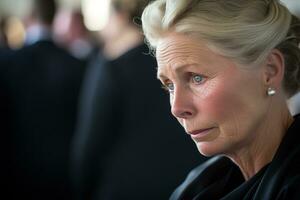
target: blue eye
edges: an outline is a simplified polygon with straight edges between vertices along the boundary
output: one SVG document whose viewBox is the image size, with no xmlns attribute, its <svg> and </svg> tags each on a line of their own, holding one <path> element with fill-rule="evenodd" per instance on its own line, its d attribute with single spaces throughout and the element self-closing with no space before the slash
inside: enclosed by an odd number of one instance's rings
<svg viewBox="0 0 300 200">
<path fill-rule="evenodd" d="M 195 82 L 197 84 L 199 84 L 203 82 L 204 78 L 203 76 L 196 74 L 197 75 L 193 75 L 192 79 L 194 83 Z"/>
<path fill-rule="evenodd" d="M 167 88 L 170 92 L 174 90 L 174 84 L 172 83 L 167 83 L 166 86 Z"/>
</svg>

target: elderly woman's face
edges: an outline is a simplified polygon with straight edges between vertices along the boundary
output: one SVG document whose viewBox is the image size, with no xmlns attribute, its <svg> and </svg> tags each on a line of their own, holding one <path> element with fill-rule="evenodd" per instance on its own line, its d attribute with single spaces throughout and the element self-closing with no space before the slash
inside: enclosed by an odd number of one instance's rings
<svg viewBox="0 0 300 200">
<path fill-rule="evenodd" d="M 170 34 L 159 41 L 157 48 L 158 76 L 161 81 L 170 93 L 170 101 L 172 113 L 196 143 L 199 150 L 203 155 L 226 154 L 233 153 L 239 149 L 246 148 L 254 139 L 256 135 L 256 131 L 261 127 L 264 116 L 268 109 L 267 102 L 266 88 L 263 83 L 262 68 L 246 68 L 246 66 L 237 66 L 233 61 L 210 50 L 203 42 L 183 35 L 175 34 Z"/>
</svg>

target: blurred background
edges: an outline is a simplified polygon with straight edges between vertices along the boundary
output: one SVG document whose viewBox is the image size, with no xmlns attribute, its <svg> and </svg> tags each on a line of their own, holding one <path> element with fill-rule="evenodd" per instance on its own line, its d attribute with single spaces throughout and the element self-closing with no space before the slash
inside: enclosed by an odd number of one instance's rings
<svg viewBox="0 0 300 200">
<path fill-rule="evenodd" d="M 58 30 L 58 34 L 64 35 L 64 30 L 67 30 L 68 19 L 65 14 L 74 10 L 79 10 L 82 12 L 84 19 L 84 24 L 89 31 L 91 32 L 92 36 L 97 37 L 94 33 L 98 31 L 103 29 L 108 19 L 109 8 L 109 4 L 110 0 L 57 0 L 60 10 L 65 12 L 60 15 L 65 20 L 55 23 L 59 23 L 60 30 Z M 32 0 L 0 0 L 0 18 L 5 18 L 6 20 L 5 31 L 7 35 L 8 44 L 9 44 L 11 48 L 18 48 L 22 46 L 24 42 L 25 34 L 24 27 L 20 19 L 27 15 L 32 5 Z M 296 0 L 282 0 L 289 8 L 295 15 L 300 16 L 300 1 Z"/>
<path fill-rule="evenodd" d="M 56 34 L 60 34 L 61 36 L 65 34 L 71 24 L 70 17 L 67 15 L 74 11 L 82 12 L 84 19 L 84 24 L 89 32 L 94 36 L 93 34 L 98 31 L 102 29 L 105 25 L 108 19 L 109 9 L 109 4 L 110 0 L 57 0 L 59 8 L 59 12 L 57 15 L 54 26 L 57 26 L 61 29 L 56 30 Z M 33 3 L 32 0 L 0 0 L 0 13 L 1 25 L 5 34 L 6 34 L 9 47 L 14 49 L 22 47 L 24 43 L 25 34 L 25 30 L 23 22 L 24 19 L 29 13 Z"/>
<path fill-rule="evenodd" d="M 11 48 L 18 48 L 22 46 L 24 42 L 25 34 L 24 27 L 20 19 L 27 15 L 32 5 L 32 0 L 0 0 L 0 18 L 5 19 L 5 23 L 4 31 L 6 32 L 8 43 Z M 109 0 L 57 0 L 61 10 L 67 11 L 78 10 L 82 11 L 84 19 L 84 23 L 86 27 L 92 34 L 102 29 L 108 21 Z M 299 16 L 300 14 L 300 1 L 294 0 L 282 0 L 290 9 L 293 13 Z M 63 34 L 64 29 L 67 30 L 68 18 L 65 18 L 64 22 L 59 21 L 61 29 L 59 34 Z M 66 15 L 66 13 L 60 15 L 61 17 Z"/>
</svg>

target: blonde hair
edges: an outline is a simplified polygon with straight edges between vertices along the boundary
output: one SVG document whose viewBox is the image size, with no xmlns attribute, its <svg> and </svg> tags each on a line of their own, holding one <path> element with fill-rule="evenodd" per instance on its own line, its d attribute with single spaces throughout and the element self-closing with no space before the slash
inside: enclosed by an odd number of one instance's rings
<svg viewBox="0 0 300 200">
<path fill-rule="evenodd" d="M 158 40 L 171 31 L 197 37 L 206 42 L 210 48 L 227 57 L 231 58 L 240 64 L 256 65 L 263 62 L 272 49 L 277 48 L 284 54 L 286 66 L 285 76 L 283 85 L 288 96 L 291 96 L 298 91 L 299 86 L 300 72 L 300 59 L 299 40 L 300 36 L 299 27 L 299 20 L 295 17 L 293 17 L 286 7 L 276 0 L 232 0 L 228 1 L 218 0 L 156 0 L 146 7 L 142 16 L 142 23 L 145 36 L 151 48 L 155 50 Z"/>
</svg>

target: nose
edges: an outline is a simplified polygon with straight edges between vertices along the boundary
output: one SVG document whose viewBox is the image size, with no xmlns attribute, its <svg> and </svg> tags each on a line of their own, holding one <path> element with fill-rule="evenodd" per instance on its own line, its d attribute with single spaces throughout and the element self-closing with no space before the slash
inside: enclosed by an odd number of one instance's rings
<svg viewBox="0 0 300 200">
<path fill-rule="evenodd" d="M 171 109 L 172 114 L 177 118 L 179 118 L 186 119 L 191 118 L 195 115 L 196 111 L 195 107 L 194 109 L 193 101 L 192 97 L 189 91 L 183 89 L 183 90 L 176 88 L 172 96 L 170 97 Z"/>
</svg>

